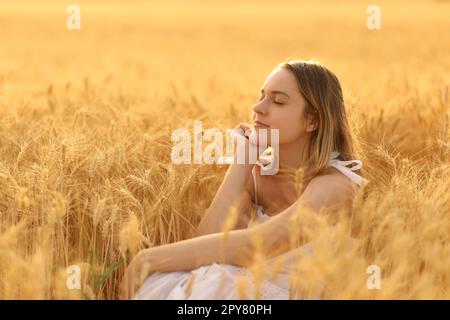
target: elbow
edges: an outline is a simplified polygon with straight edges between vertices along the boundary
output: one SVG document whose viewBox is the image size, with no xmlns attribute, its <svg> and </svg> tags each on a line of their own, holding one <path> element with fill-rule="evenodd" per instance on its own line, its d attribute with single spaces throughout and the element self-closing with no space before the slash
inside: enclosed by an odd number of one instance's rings
<svg viewBox="0 0 450 320">
<path fill-rule="evenodd" d="M 200 223 L 194 231 L 193 238 L 196 238 L 203 235 L 207 234 L 203 229 L 201 223 Z"/>
<path fill-rule="evenodd" d="M 194 238 L 197 237 L 209 234 L 214 233 L 214 229 L 213 227 L 209 225 L 209 222 L 205 216 L 200 222 L 196 228 L 194 232 Z"/>
<path fill-rule="evenodd" d="M 270 259 L 284 253 L 289 250 L 290 244 L 290 239 L 289 230 L 285 230 L 279 226 L 276 228 L 272 225 L 259 225 L 250 229 L 251 231 L 251 248 L 252 252 L 262 254 L 265 259 Z"/>
<path fill-rule="evenodd" d="M 194 232 L 193 238 L 201 237 L 202 236 L 209 235 L 213 233 L 215 233 L 210 230 L 211 229 L 203 228 L 197 228 Z"/>
<path fill-rule="evenodd" d="M 255 226 L 255 227 L 239 230 L 232 231 L 234 237 L 229 252 L 229 259 L 233 265 L 248 267 L 252 265 L 255 260 L 257 254 L 261 254 L 266 258 L 274 255 L 274 252 L 280 251 L 280 246 L 278 241 L 273 237 L 269 237 L 264 234 L 265 229 L 260 226 Z"/>
<path fill-rule="evenodd" d="M 238 230 L 234 230 L 228 233 L 228 235 L 222 233 L 222 237 L 228 237 L 228 241 L 224 241 L 226 242 L 227 251 L 226 253 L 227 259 L 227 263 L 234 265 L 239 266 L 245 267 L 250 266 L 253 260 L 253 248 L 251 240 L 251 236 L 248 229 L 240 229 Z"/>
<path fill-rule="evenodd" d="M 194 238 L 202 236 L 212 234 L 220 232 L 216 230 L 219 229 L 215 226 L 211 226 L 207 221 L 202 220 L 195 230 L 194 233 Z"/>
</svg>

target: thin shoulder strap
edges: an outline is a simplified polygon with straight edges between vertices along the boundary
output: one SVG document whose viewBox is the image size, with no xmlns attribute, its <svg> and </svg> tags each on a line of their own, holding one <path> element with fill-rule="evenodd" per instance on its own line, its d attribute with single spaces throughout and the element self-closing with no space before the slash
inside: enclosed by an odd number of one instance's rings
<svg viewBox="0 0 450 320">
<path fill-rule="evenodd" d="M 256 176 L 256 167 L 254 166 L 252 170 L 253 181 L 254 189 L 254 202 L 256 206 L 258 205 L 257 198 L 257 193 Z"/>
<path fill-rule="evenodd" d="M 360 176 L 353 172 L 361 168 L 363 163 L 359 160 L 351 160 L 345 161 L 339 160 L 336 158 L 340 155 L 339 154 L 338 152 L 333 152 L 330 160 L 329 165 L 337 169 L 345 175 L 349 177 L 351 180 L 359 185 L 363 184 L 368 182 L 368 180 Z M 347 166 L 351 164 L 357 164 L 353 166 L 351 168 L 347 167 Z"/>
</svg>

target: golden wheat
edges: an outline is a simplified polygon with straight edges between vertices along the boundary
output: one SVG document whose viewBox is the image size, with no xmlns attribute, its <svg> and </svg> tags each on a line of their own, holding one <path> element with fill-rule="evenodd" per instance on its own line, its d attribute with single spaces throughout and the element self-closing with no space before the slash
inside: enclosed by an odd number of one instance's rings
<svg viewBox="0 0 450 320">
<path fill-rule="evenodd" d="M 315 58 L 335 71 L 342 82 L 350 123 L 356 138 L 365 176 L 371 183 L 358 191 L 351 214 L 331 226 L 318 218 L 303 230 L 292 231 L 293 240 L 302 232 L 310 238 L 310 245 L 290 257 L 291 298 L 354 299 L 450 299 L 450 214 L 450 123 L 448 50 L 450 3 L 442 1 L 378 1 L 382 11 L 382 30 L 372 31 L 365 28 L 366 8 L 364 3 L 350 0 L 344 8 L 325 1 L 285 2 L 173 1 L 153 1 L 134 7 L 112 2 L 104 12 L 102 1 L 79 1 L 82 14 L 82 30 L 68 30 L 65 26 L 66 10 L 57 0 L 0 4 L 2 49 L 0 53 L 0 299 L 116 299 L 126 262 L 140 249 L 190 238 L 224 177 L 226 166 L 201 164 L 175 165 L 171 163 L 171 132 L 182 126 L 191 131 L 193 120 L 203 120 L 203 128 L 233 128 L 238 122 L 250 120 L 251 109 L 263 80 L 275 65 L 288 57 Z M 67 288 L 67 267 L 77 265 L 81 271 L 81 290 Z M 369 290 L 367 267 L 377 264 L 381 271 L 381 290 Z M 266 258 L 257 253 L 251 270 L 258 283 L 266 278 L 262 268 Z M 237 277 L 236 282 L 239 297 L 248 298 L 247 277 Z M 282 271 L 283 259 L 272 265 L 271 278 Z M 298 189 L 304 176 L 298 171 L 294 177 Z M 232 216 L 226 226 L 227 231 L 234 222 Z M 349 247 L 347 241 L 351 233 L 354 240 Z"/>
</svg>

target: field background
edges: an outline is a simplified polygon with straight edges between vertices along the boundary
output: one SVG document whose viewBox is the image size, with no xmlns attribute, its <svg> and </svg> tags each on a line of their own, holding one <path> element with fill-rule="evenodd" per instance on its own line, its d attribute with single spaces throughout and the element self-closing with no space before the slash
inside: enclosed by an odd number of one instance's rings
<svg viewBox="0 0 450 320">
<path fill-rule="evenodd" d="M 0 299 L 20 298 L 43 299 L 115 299 L 124 268 L 123 259 L 141 248 L 189 238 L 218 187 L 227 168 L 208 165 L 175 166 L 170 163 L 171 131 L 179 127 L 193 128 L 193 120 L 203 120 L 204 128 L 233 128 L 238 122 L 250 120 L 252 105 L 265 78 L 275 65 L 287 58 L 313 59 L 323 63 L 336 73 L 341 81 L 352 127 L 359 143 L 366 176 L 372 182 L 358 197 L 353 213 L 364 219 L 360 249 L 349 256 L 321 255 L 321 260 L 303 273 L 325 274 L 328 285 L 322 298 L 446 298 L 450 298 L 450 218 L 450 116 L 449 93 L 450 57 L 450 1 L 377 1 L 382 13 L 381 30 L 368 30 L 366 26 L 366 7 L 373 2 L 354 1 L 285 1 L 126 1 L 76 1 L 81 9 L 81 30 L 67 30 L 66 25 L 68 1 L 0 1 Z M 66 285 L 66 267 L 75 263 L 82 268 L 82 290 L 67 290 Z M 368 290 L 366 267 L 372 264 L 380 265 L 382 272 L 382 290 Z"/>
</svg>

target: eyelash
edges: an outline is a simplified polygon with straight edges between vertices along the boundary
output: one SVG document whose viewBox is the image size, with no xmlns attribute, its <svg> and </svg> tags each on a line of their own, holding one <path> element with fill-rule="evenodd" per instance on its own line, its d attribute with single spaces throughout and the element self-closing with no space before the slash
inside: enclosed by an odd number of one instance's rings
<svg viewBox="0 0 450 320">
<path fill-rule="evenodd" d="M 278 105 L 282 105 L 285 103 L 277 102 L 273 99 L 273 103 L 277 104 Z M 263 98 L 262 96 L 257 102 L 260 102 Z"/>
</svg>

